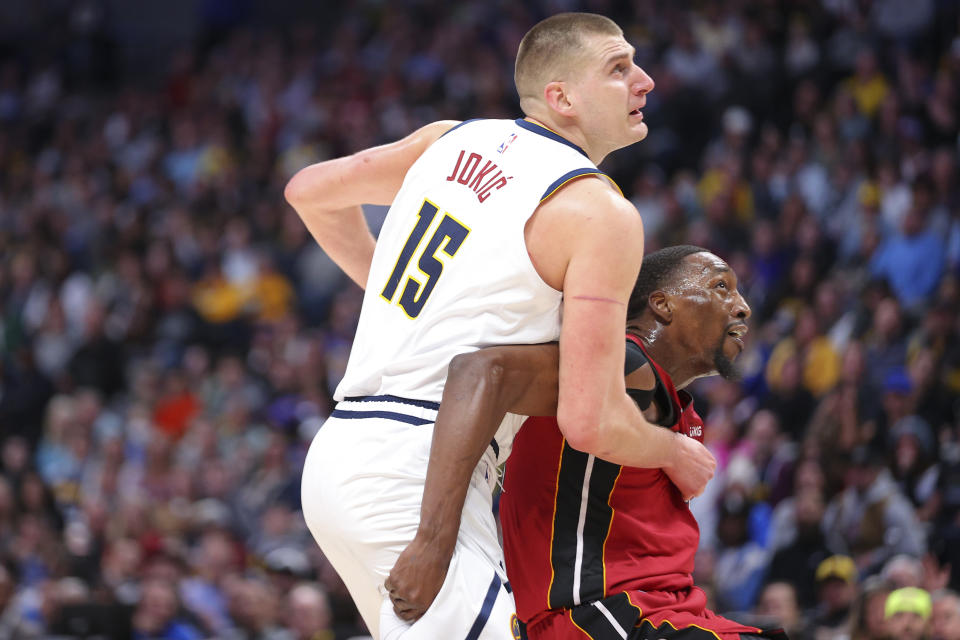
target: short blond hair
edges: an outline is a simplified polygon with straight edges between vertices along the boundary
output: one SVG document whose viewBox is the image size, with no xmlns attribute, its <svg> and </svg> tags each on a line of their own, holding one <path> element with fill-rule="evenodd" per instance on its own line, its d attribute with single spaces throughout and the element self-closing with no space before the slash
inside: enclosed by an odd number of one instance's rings
<svg viewBox="0 0 960 640">
<path fill-rule="evenodd" d="M 525 112 L 524 102 L 542 97 L 542 92 L 547 83 L 563 79 L 570 72 L 572 63 L 585 51 L 585 36 L 597 35 L 606 36 L 623 36 L 622 29 L 613 21 L 602 15 L 587 13 L 560 13 L 543 20 L 532 27 L 522 39 L 518 49 L 515 66 L 515 82 L 522 108 Z"/>
</svg>

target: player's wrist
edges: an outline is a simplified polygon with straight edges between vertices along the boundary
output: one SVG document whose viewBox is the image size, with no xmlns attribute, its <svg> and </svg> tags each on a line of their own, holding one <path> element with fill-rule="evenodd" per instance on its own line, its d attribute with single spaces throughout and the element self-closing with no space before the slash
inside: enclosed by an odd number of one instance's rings
<svg viewBox="0 0 960 640">
<path fill-rule="evenodd" d="M 430 548 L 434 550 L 438 553 L 451 553 L 455 546 L 459 529 L 459 519 L 453 520 L 457 526 L 451 526 L 451 519 L 434 523 L 421 523 L 415 536 L 414 542 L 424 547 Z"/>
<path fill-rule="evenodd" d="M 676 469 L 681 465 L 683 454 L 684 436 L 678 432 L 662 429 L 660 430 L 667 435 L 667 443 L 665 448 L 665 452 L 663 469 L 668 472 Z"/>
</svg>

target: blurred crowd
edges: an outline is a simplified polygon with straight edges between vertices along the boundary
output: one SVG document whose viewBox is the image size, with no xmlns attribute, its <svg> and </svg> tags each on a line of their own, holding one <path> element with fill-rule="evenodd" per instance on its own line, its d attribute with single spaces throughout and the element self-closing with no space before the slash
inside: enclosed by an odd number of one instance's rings
<svg viewBox="0 0 960 640">
<path fill-rule="evenodd" d="M 691 503 L 703 532 L 695 579 L 709 591 L 713 608 L 747 619 L 781 621 L 796 639 L 960 638 L 960 56 L 960 8 L 955 0 L 648 0 L 346 1 L 331 19 L 263 29 L 238 13 L 229 29 L 217 22 L 157 61 L 161 72 L 134 74 L 120 64 L 106 3 L 87 2 L 36 4 L 45 33 L 4 27 L 0 67 L 0 639 L 64 637 L 344 640 L 366 634 L 346 591 L 311 539 L 300 514 L 299 476 L 306 448 L 327 415 L 350 348 L 362 297 L 317 246 L 281 195 L 286 179 L 308 163 L 396 139 L 429 120 L 519 116 L 511 65 L 520 37 L 536 20 L 560 10 L 590 10 L 618 20 L 656 84 L 645 109 L 649 140 L 611 156 L 604 166 L 644 216 L 648 249 L 686 242 L 708 247 L 731 263 L 754 313 L 741 381 L 702 380 L 693 389 L 719 469 L 706 494 Z M 374 230 L 383 211 L 368 211 Z"/>
</svg>

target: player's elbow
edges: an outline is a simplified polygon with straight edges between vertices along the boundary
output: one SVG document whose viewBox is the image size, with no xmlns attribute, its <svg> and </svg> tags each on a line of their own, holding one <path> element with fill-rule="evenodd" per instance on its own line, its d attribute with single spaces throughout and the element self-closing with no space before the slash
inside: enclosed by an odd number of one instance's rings
<svg viewBox="0 0 960 640">
<path fill-rule="evenodd" d="M 596 453 L 601 446 L 602 432 L 601 426 L 598 421 L 599 413 L 587 406 L 565 403 L 561 401 L 558 406 L 557 422 L 560 430 L 569 445 L 575 449 L 590 453 Z"/>
<path fill-rule="evenodd" d="M 306 175 L 307 169 L 302 169 L 291 178 L 286 185 L 284 191 L 284 198 L 291 206 L 297 209 L 308 200 L 309 195 L 308 179 Z"/>
<path fill-rule="evenodd" d="M 505 363 L 500 355 L 491 351 L 481 349 L 477 351 L 457 355 L 451 360 L 448 370 L 448 384 L 452 381 L 476 386 L 490 393 L 497 393 L 502 385 L 505 374 Z"/>
</svg>

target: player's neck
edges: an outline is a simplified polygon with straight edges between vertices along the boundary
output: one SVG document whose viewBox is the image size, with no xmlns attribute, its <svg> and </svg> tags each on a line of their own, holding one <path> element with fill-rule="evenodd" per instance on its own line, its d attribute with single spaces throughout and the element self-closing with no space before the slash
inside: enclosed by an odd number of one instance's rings
<svg viewBox="0 0 960 640">
<path fill-rule="evenodd" d="M 682 389 L 697 378 L 706 375 L 698 358 L 691 358 L 689 349 L 684 347 L 679 340 L 672 339 L 665 326 L 654 322 L 646 322 L 642 321 L 628 324 L 628 330 L 642 339 L 645 349 L 651 359 L 659 365 L 670 377 L 676 389 Z"/>
<path fill-rule="evenodd" d="M 569 142 L 573 143 L 581 149 L 595 165 L 599 165 L 608 153 L 605 151 L 598 151 L 593 148 L 597 145 L 591 145 L 587 139 L 587 137 L 578 127 L 560 122 L 540 114 L 524 116 L 526 120 L 543 127 L 562 137 Z"/>
</svg>

